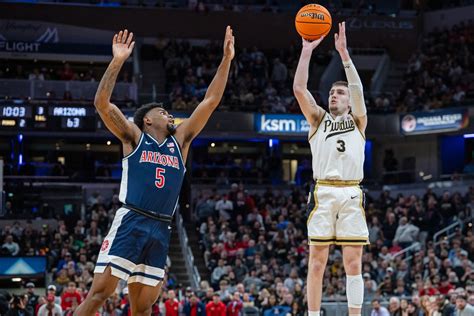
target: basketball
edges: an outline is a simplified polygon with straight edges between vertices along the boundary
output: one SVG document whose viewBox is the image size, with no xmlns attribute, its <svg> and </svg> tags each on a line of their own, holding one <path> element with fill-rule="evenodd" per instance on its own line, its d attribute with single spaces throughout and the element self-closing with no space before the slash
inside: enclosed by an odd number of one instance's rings
<svg viewBox="0 0 474 316">
<path fill-rule="evenodd" d="M 332 19 L 330 14 L 328 10 L 323 6 L 316 4 L 308 4 L 300 9 L 297 14 L 295 18 L 295 25 L 296 29 L 300 36 L 307 40 L 316 40 L 323 36 L 327 35 L 331 29 L 332 23 Z"/>
</svg>

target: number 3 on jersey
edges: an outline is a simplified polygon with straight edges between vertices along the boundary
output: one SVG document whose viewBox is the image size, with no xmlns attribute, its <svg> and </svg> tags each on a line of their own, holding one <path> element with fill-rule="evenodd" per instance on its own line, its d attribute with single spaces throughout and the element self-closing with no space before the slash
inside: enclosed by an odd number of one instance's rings
<svg viewBox="0 0 474 316">
<path fill-rule="evenodd" d="M 155 186 L 160 189 L 164 187 L 165 183 L 165 178 L 164 173 L 165 175 L 166 170 L 162 168 L 156 168 L 156 177 Z"/>
<path fill-rule="evenodd" d="M 345 142 L 342 140 L 338 140 L 337 143 L 339 146 L 335 148 L 340 152 L 345 152 L 346 148 L 345 147 Z"/>
</svg>

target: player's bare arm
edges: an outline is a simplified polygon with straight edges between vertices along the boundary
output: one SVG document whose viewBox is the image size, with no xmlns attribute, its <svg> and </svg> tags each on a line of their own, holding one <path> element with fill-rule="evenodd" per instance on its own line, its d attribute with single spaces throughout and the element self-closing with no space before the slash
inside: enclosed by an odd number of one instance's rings
<svg viewBox="0 0 474 316">
<path fill-rule="evenodd" d="M 335 47 L 339 54 L 342 60 L 348 83 L 351 101 L 352 113 L 357 124 L 360 130 L 364 133 L 367 126 L 367 112 L 364 99 L 362 83 L 355 67 L 351 60 L 347 47 L 347 43 L 345 27 L 345 22 L 339 23 L 339 32 L 335 34 Z"/>
<path fill-rule="evenodd" d="M 322 41 L 325 37 L 322 37 L 317 40 L 311 42 L 304 39 L 302 39 L 302 49 L 295 76 L 293 86 L 294 94 L 302 111 L 303 114 L 308 122 L 313 128 L 317 128 L 318 125 L 325 113 L 324 109 L 319 106 L 310 92 L 307 87 L 310 60 L 313 51 Z"/>
<path fill-rule="evenodd" d="M 235 40 L 234 39 L 232 28 L 227 25 L 223 48 L 223 58 L 202 102 L 195 109 L 189 119 L 186 120 L 177 127 L 175 135 L 182 148 L 183 153 L 183 157 L 186 157 L 189 145 L 192 141 L 204 127 L 212 113 L 218 106 L 222 98 L 228 78 L 231 62 L 235 55 L 234 44 Z"/>
<path fill-rule="evenodd" d="M 110 100 L 116 81 L 117 77 L 124 63 L 128 58 L 133 50 L 135 42 L 133 40 L 133 33 L 125 30 L 114 35 L 112 47 L 113 54 L 113 58 L 103 76 L 99 84 L 95 97 L 94 104 L 101 118 L 109 130 L 117 137 L 121 140 L 124 146 L 124 155 L 130 153 L 136 146 L 139 140 L 141 132 L 139 128 L 134 124 L 126 119 L 126 118 L 116 105 L 110 102 Z"/>
</svg>

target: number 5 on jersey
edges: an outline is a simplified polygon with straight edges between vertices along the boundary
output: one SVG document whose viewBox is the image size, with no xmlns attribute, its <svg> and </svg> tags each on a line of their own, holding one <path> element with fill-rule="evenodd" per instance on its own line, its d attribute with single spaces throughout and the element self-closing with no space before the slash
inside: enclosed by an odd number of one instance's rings
<svg viewBox="0 0 474 316">
<path fill-rule="evenodd" d="M 156 177 L 155 186 L 160 189 L 164 187 L 165 183 L 165 178 L 164 173 L 165 175 L 166 170 L 162 168 L 156 168 Z"/>
</svg>

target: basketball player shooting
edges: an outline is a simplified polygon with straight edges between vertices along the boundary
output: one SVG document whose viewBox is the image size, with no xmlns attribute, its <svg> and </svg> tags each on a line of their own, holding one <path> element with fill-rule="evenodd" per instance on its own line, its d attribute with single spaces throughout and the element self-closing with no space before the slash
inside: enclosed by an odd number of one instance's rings
<svg viewBox="0 0 474 316">
<path fill-rule="evenodd" d="M 191 142 L 204 127 L 210 116 L 219 104 L 223 95 L 234 53 L 234 38 L 232 30 L 229 25 L 226 30 L 223 48 L 223 58 L 202 102 L 198 105 L 189 118 L 176 127 L 173 118 L 159 103 L 146 104 L 138 108 L 134 116 L 134 122 L 128 121 L 118 107 L 109 101 L 119 72 L 124 62 L 128 59 L 134 48 L 133 35 L 126 30 L 120 32 L 113 37 L 113 57 L 99 85 L 94 104 L 100 116 L 109 130 L 122 142 L 124 159 L 122 163 L 123 169 L 119 198 L 123 205 L 116 213 L 111 228 L 102 245 L 95 268 L 92 287 L 85 300 L 76 310 L 75 315 L 93 315 L 114 292 L 119 279 L 127 280 L 130 298 L 132 315 L 150 315 L 152 305 L 158 300 L 164 275 L 164 268 L 168 251 L 172 217 L 176 208 L 185 170 L 185 163 Z"/>
<path fill-rule="evenodd" d="M 294 81 L 294 92 L 303 113 L 310 125 L 309 141 L 312 154 L 314 183 L 309 194 L 307 223 L 310 254 L 307 281 L 307 295 L 309 316 L 320 316 L 323 277 L 328 258 L 330 244 L 343 245 L 343 261 L 346 274 L 346 287 L 349 315 L 360 315 L 363 302 L 363 281 L 361 270 L 363 245 L 368 244 L 368 231 L 363 207 L 364 197 L 359 185 L 363 177 L 364 150 L 365 144 L 365 131 L 367 124 L 367 113 L 364 100 L 362 83 L 347 50 L 345 27 L 345 22 L 339 24 L 339 32 L 335 34 L 335 47 L 341 57 L 348 82 L 342 81 L 334 82 L 329 93 L 329 114 L 319 106 L 307 88 L 309 64 L 313 50 L 320 44 L 323 38 L 310 42 L 303 39 L 303 45 Z"/>
</svg>

